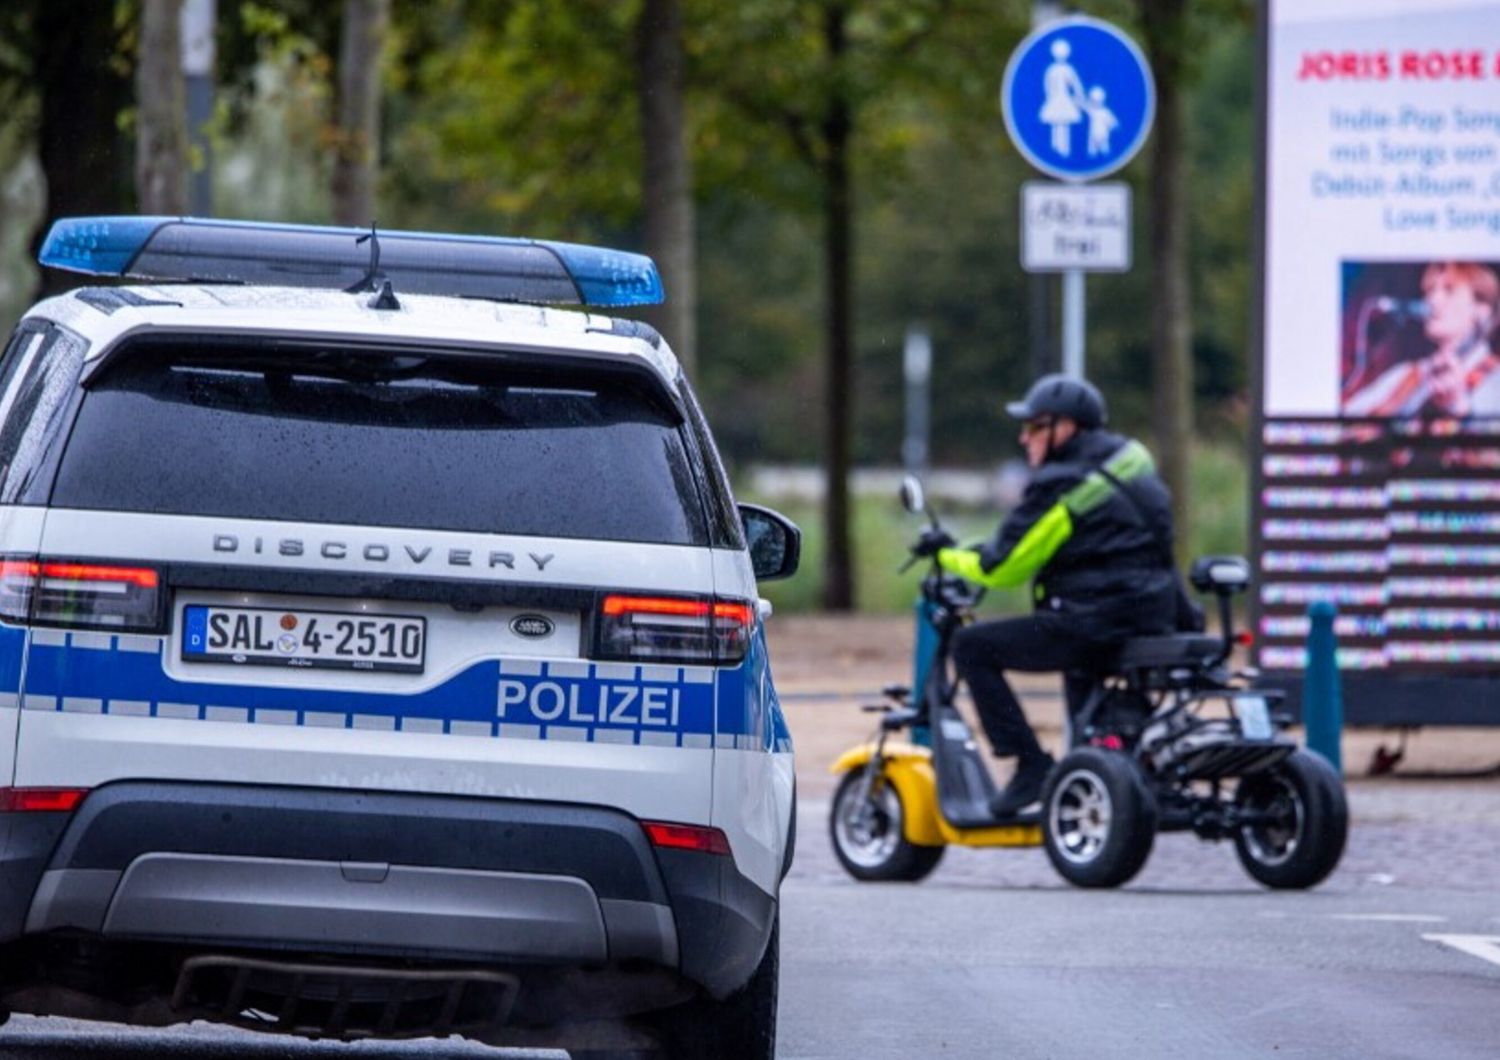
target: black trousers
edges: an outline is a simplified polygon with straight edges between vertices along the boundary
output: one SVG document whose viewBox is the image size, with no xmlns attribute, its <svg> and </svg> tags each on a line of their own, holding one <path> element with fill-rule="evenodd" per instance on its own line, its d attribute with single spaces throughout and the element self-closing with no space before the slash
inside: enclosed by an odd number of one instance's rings
<svg viewBox="0 0 1500 1060">
<path fill-rule="evenodd" d="M 972 692 L 981 723 L 996 756 L 1030 758 L 1043 753 L 1018 701 L 1004 675 L 1007 670 L 1023 672 L 1063 672 L 1066 698 L 1070 711 L 1079 708 L 1093 681 L 1089 673 L 1109 644 L 1080 637 L 1066 622 L 1045 613 L 975 624 L 956 633 L 952 653 L 959 674 Z"/>
</svg>

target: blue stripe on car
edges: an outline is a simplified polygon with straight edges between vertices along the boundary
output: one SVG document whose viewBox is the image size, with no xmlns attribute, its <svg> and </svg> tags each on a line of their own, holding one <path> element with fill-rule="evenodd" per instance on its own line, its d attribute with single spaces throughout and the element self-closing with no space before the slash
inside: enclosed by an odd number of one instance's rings
<svg viewBox="0 0 1500 1060">
<path fill-rule="evenodd" d="M 154 651 L 124 650 L 117 639 L 80 641 L 79 635 L 56 638 L 66 643 L 31 643 L 26 675 L 25 708 L 62 711 L 67 705 L 98 704 L 93 712 L 271 724 L 381 729 L 522 738 L 588 740 L 690 747 L 790 750 L 790 738 L 770 679 L 763 634 L 757 634 L 745 663 L 735 668 L 652 666 L 578 661 L 488 660 L 475 664 L 431 689 L 411 694 L 315 690 L 183 681 L 166 673 L 162 660 L 164 641 L 157 638 Z M 24 631 L 0 626 L 0 691 L 18 688 Z"/>
<path fill-rule="evenodd" d="M 718 670 L 717 727 L 722 746 L 730 746 L 729 736 L 735 748 L 786 752 L 791 751 L 791 737 L 771 677 L 768 651 L 763 626 L 759 626 L 751 640 L 745 660 L 739 668 Z"/>
<path fill-rule="evenodd" d="M 0 693 L 15 693 L 20 692 L 27 631 L 21 628 L 0 624 Z"/>
</svg>

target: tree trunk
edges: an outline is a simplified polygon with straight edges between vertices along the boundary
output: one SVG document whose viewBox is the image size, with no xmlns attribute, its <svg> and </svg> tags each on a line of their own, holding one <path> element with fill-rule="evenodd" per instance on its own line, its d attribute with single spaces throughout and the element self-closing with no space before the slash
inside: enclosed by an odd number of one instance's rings
<svg viewBox="0 0 1500 1060">
<path fill-rule="evenodd" d="M 187 140 L 185 83 L 181 67 L 180 0 L 144 0 L 141 16 L 141 32 L 135 78 L 137 112 L 135 177 L 139 211 L 145 214 L 176 215 L 187 213 Z"/>
<path fill-rule="evenodd" d="M 647 311 L 648 318 L 661 331 L 689 373 L 696 367 L 696 282 L 695 209 L 684 111 L 681 3 L 677 0 L 645 0 L 637 27 L 636 53 L 639 101 L 644 159 L 643 186 L 645 247 L 660 269 L 667 298 L 665 305 Z"/>
<path fill-rule="evenodd" d="M 853 130 L 853 116 L 840 75 L 846 49 L 846 11 L 836 3 L 825 12 L 824 31 L 833 84 L 820 134 L 826 154 L 823 169 L 825 224 L 826 325 L 825 422 L 824 454 L 826 475 L 825 516 L 826 558 L 822 605 L 828 611 L 844 611 L 852 608 L 855 594 L 850 527 L 849 479 L 851 456 L 853 370 L 852 291 L 852 189 L 849 165 L 849 148 Z"/>
<path fill-rule="evenodd" d="M 344 0 L 338 75 L 339 93 L 332 190 L 335 221 L 348 226 L 367 227 L 375 221 L 375 190 L 380 144 L 380 89 L 382 60 L 390 19 L 390 0 Z"/>
<path fill-rule="evenodd" d="M 47 222 L 63 216 L 111 215 L 129 212 L 131 171 L 118 125 L 119 110 L 130 95 L 130 82 L 113 67 L 110 60 L 118 44 L 112 4 L 37 4 L 31 49 L 34 65 L 32 72 L 39 100 L 37 151 L 44 178 Z M 74 274 L 44 268 L 42 294 L 52 295 L 83 282 Z M 48 228 L 45 224 L 34 233 L 33 256 Z"/>
<path fill-rule="evenodd" d="M 1183 88 L 1183 59 L 1186 42 L 1186 0 L 1139 0 L 1149 57 L 1156 85 L 1157 106 L 1152 157 L 1149 221 L 1151 260 L 1153 379 L 1153 413 L 1156 424 L 1156 450 L 1163 477 L 1172 492 L 1174 520 L 1179 543 L 1186 539 L 1190 516 L 1189 463 L 1192 435 L 1193 366 L 1191 351 L 1191 312 L 1187 252 L 1188 207 L 1186 190 L 1185 102 Z"/>
</svg>

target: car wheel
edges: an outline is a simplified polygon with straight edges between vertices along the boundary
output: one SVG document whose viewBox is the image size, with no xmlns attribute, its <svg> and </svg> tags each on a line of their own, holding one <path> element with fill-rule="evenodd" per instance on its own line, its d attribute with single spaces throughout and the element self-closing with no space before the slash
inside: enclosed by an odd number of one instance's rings
<svg viewBox="0 0 1500 1060">
<path fill-rule="evenodd" d="M 1118 886 L 1133 878 L 1147 860 L 1154 842 L 1157 820 L 1156 802 L 1135 759 L 1123 753 L 1088 746 L 1068 753 L 1053 769 L 1044 792 L 1043 832 L 1045 849 L 1055 869 L 1069 882 L 1085 888 L 1106 888 Z"/>
<path fill-rule="evenodd" d="M 1301 749 L 1270 770 L 1241 779 L 1235 798 L 1237 810 L 1255 819 L 1241 825 L 1234 834 L 1236 852 L 1247 873 L 1262 884 L 1275 889 L 1302 889 L 1314 886 L 1330 874 L 1341 858 L 1347 835 L 1348 811 L 1342 781 L 1329 762 L 1314 754 Z"/>
<path fill-rule="evenodd" d="M 775 1052 L 779 967 L 779 914 L 764 954 L 752 977 L 742 988 L 721 1001 L 704 998 L 670 1009 L 660 1015 L 655 1023 L 664 1060 L 774 1060 Z"/>
<path fill-rule="evenodd" d="M 903 833 L 904 807 L 896 788 L 880 776 L 866 791 L 864 770 L 860 769 L 845 774 L 835 794 L 830 811 L 830 834 L 836 856 L 847 872 L 856 879 L 867 881 L 915 882 L 927 876 L 941 860 L 945 847 L 918 846 L 906 840 Z"/>
</svg>

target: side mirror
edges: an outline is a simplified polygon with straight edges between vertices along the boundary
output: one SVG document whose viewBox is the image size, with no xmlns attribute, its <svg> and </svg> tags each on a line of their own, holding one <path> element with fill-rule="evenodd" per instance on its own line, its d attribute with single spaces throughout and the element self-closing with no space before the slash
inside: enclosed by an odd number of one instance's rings
<svg viewBox="0 0 1500 1060">
<path fill-rule="evenodd" d="M 801 532 L 795 524 L 774 510 L 751 504 L 740 504 L 738 508 L 744 529 L 755 577 L 758 581 L 773 580 L 789 577 L 796 572 L 800 560 Z"/>
<path fill-rule="evenodd" d="M 913 514 L 923 514 L 926 508 L 924 492 L 920 479 L 913 475 L 908 475 L 903 478 L 900 489 L 900 500 L 907 511 Z"/>
</svg>

